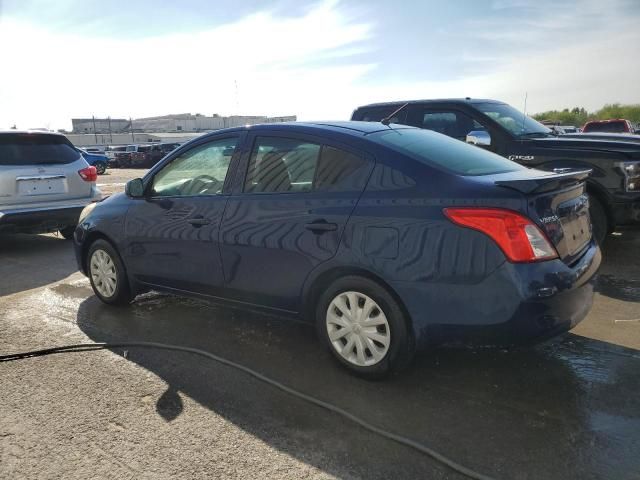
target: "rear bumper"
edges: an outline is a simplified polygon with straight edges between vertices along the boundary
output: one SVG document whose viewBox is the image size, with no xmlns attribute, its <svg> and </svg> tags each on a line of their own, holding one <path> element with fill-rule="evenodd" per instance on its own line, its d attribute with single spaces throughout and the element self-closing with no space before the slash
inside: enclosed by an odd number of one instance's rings
<svg viewBox="0 0 640 480">
<path fill-rule="evenodd" d="M 592 304 L 596 274 L 601 262 L 601 252 L 593 240 L 586 252 L 570 267 L 559 260 L 528 264 L 504 263 L 481 282 L 474 284 L 399 283 L 393 285 L 403 300 L 412 319 L 417 346 L 439 344 L 513 345 L 540 341 L 571 329 L 586 317 Z"/>
<path fill-rule="evenodd" d="M 9 209 L 0 209 L 0 233 L 45 233 L 59 230 L 65 227 L 77 225 L 80 214 L 83 208 L 92 201 L 88 200 L 61 207 L 47 207 L 31 208 Z"/>
</svg>

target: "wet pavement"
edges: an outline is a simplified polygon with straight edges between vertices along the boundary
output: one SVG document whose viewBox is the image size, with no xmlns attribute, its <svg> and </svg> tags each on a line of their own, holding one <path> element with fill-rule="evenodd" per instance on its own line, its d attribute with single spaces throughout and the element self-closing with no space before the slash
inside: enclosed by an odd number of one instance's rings
<svg viewBox="0 0 640 480">
<path fill-rule="evenodd" d="M 640 230 L 626 230 L 608 241 L 593 311 L 576 329 L 548 343 L 527 349 L 493 350 L 438 349 L 420 356 L 410 370 L 385 382 L 367 382 L 345 373 L 319 345 L 310 326 L 255 311 L 244 311 L 158 294 L 146 294 L 126 309 L 104 306 L 93 296 L 88 281 L 76 272 L 69 243 L 52 236 L 13 236 L 0 239 L 0 351 L 5 352 L 86 341 L 152 341 L 200 348 L 243 364 L 306 393 L 335 404 L 383 428 L 421 442 L 464 465 L 497 479 L 639 479 L 640 471 Z M 464 478 L 429 458 L 371 434 L 342 419 L 278 391 L 230 368 L 182 353 L 118 349 L 104 352 L 63 355 L 0 364 L 0 384 L 4 407 L 0 419 L 0 478 L 87 478 L 217 478 Z"/>
</svg>

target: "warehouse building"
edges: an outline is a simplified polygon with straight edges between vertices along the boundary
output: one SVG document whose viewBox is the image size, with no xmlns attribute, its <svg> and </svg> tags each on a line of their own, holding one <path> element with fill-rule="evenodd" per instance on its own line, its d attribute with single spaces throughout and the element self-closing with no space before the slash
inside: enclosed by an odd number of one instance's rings
<svg viewBox="0 0 640 480">
<path fill-rule="evenodd" d="M 139 132 L 203 132 L 244 125 L 249 125 L 261 123 L 271 123 L 296 121 L 297 116 L 281 116 L 277 117 L 259 116 L 230 116 L 226 117 L 215 114 L 211 116 L 196 114 L 185 113 L 179 114 L 133 119 L 132 121 L 125 119 L 97 118 L 84 118 L 72 119 L 73 134 L 112 134 Z"/>
</svg>

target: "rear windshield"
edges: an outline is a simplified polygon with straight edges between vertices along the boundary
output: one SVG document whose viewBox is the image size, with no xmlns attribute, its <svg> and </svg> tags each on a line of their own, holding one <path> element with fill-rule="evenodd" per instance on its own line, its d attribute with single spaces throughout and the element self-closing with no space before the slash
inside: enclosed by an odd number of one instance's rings
<svg viewBox="0 0 640 480">
<path fill-rule="evenodd" d="M 591 123 L 586 125 L 583 132 L 598 132 L 617 133 L 626 132 L 626 126 L 624 122 L 618 121 L 620 122 L 613 122 Z"/>
<path fill-rule="evenodd" d="M 75 161 L 80 158 L 80 154 L 65 137 L 56 135 L 20 134 L 0 134 L 0 165 L 35 165 L 58 164 L 67 164 Z"/>
<path fill-rule="evenodd" d="M 461 175 L 469 176 L 488 175 L 516 171 L 526 168 L 514 162 L 476 146 L 470 145 L 463 142 L 435 132 L 419 129 L 391 129 L 374 133 L 368 136 L 374 141 L 404 154 L 423 163 Z"/>
</svg>

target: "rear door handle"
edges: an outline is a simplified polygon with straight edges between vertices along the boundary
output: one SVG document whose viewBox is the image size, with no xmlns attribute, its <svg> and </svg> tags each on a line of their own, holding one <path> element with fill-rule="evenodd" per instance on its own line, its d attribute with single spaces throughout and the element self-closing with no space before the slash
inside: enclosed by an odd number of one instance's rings
<svg viewBox="0 0 640 480">
<path fill-rule="evenodd" d="M 209 224 L 211 222 L 207 219 L 202 217 L 195 217 L 187 220 L 187 222 L 194 226 L 201 226 Z"/>
<path fill-rule="evenodd" d="M 314 222 L 305 224 L 304 228 L 312 231 L 318 233 L 337 230 L 337 224 L 333 223 L 329 223 L 324 220 Z"/>
</svg>

